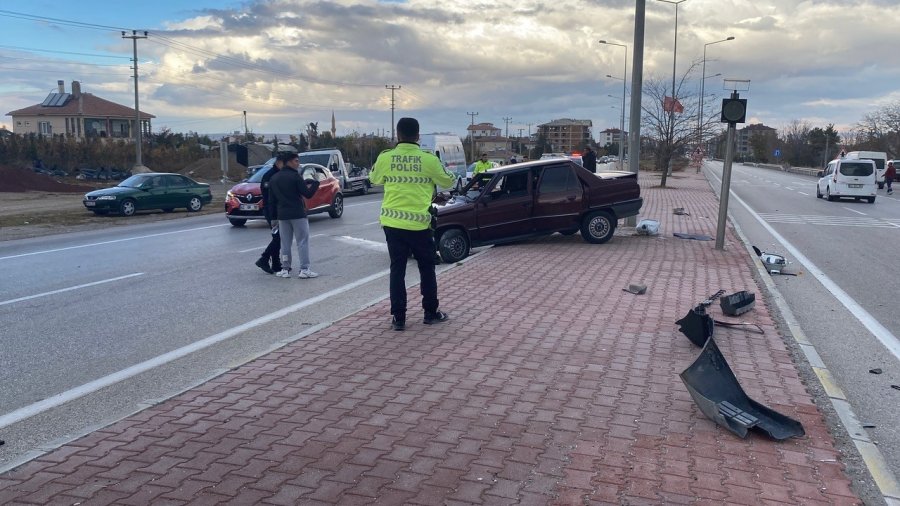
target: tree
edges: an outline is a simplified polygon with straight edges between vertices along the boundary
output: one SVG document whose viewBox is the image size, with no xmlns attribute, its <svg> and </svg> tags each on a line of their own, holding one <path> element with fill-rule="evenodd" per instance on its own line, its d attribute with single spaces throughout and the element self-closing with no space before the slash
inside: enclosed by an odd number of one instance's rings
<svg viewBox="0 0 900 506">
<path fill-rule="evenodd" d="M 859 144 L 854 148 L 878 151 L 884 151 L 894 156 L 900 153 L 900 99 L 880 108 L 873 112 L 865 115 L 856 128 L 859 134 Z"/>
</svg>

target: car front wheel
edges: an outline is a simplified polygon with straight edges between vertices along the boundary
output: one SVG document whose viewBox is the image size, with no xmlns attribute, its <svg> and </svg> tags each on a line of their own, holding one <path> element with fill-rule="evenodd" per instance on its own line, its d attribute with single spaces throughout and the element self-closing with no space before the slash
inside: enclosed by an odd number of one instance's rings
<svg viewBox="0 0 900 506">
<path fill-rule="evenodd" d="M 136 209 L 136 205 L 134 201 L 130 199 L 125 199 L 127 200 L 122 201 L 120 205 L 120 214 L 124 216 L 131 216 L 135 214 Z"/>
<path fill-rule="evenodd" d="M 816 197 L 820 199 L 824 197 L 823 196 L 817 183 L 816 190 Z"/>
<path fill-rule="evenodd" d="M 343 202 L 343 198 L 341 194 L 337 194 L 334 198 L 331 207 L 328 212 L 331 218 L 339 218 L 342 216 L 344 208 Z"/>
<path fill-rule="evenodd" d="M 584 239 L 589 243 L 600 244 L 607 242 L 612 238 L 617 223 L 607 211 L 595 211 L 585 216 L 582 222 L 581 229 L 581 233 Z"/>
<path fill-rule="evenodd" d="M 197 212 L 201 210 L 203 206 L 202 200 L 198 196 L 193 196 L 189 201 L 186 209 L 190 212 Z"/>
<path fill-rule="evenodd" d="M 452 229 L 442 234 L 439 243 L 440 255 L 444 262 L 449 263 L 453 263 L 461 260 L 465 258 L 469 255 L 470 247 L 468 239 L 462 230 Z"/>
</svg>

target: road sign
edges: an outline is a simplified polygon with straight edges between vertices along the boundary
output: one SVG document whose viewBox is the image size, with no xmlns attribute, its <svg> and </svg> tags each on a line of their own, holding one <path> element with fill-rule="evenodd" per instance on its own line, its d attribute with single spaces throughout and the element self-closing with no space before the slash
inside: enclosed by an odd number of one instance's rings
<svg viewBox="0 0 900 506">
<path fill-rule="evenodd" d="M 781 152 L 780 149 L 775 149 L 774 152 L 774 157 L 779 158 L 781 156 Z"/>
</svg>

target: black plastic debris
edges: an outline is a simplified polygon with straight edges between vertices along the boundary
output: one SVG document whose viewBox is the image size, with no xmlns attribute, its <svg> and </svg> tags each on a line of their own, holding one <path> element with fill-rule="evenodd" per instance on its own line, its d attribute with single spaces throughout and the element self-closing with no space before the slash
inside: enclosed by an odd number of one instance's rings
<svg viewBox="0 0 900 506">
<path fill-rule="evenodd" d="M 708 418 L 744 439 L 751 429 L 758 430 L 779 441 L 806 434 L 801 423 L 758 403 L 746 395 L 714 340 L 710 335 L 701 353 L 694 363 L 682 372 L 680 376 L 692 398 L 699 408 Z"/>
<path fill-rule="evenodd" d="M 679 330 L 695 345 L 702 348 L 713 334 L 714 321 L 706 312 L 704 306 L 698 305 L 693 308 L 682 318 L 674 322 L 679 326 Z"/>
<path fill-rule="evenodd" d="M 900 390 L 900 385 L 895 385 L 893 384 L 889 386 L 893 389 Z"/>
<path fill-rule="evenodd" d="M 706 241 L 712 241 L 713 239 L 711 236 L 703 234 L 695 234 L 678 232 L 674 232 L 673 236 L 678 238 L 695 240 Z"/>
<path fill-rule="evenodd" d="M 725 315 L 733 316 L 737 316 L 751 310 L 755 305 L 755 294 L 747 291 L 742 290 L 730 295 L 724 296 L 720 299 L 720 307 Z"/>
<path fill-rule="evenodd" d="M 883 372 L 881 368 L 874 368 L 869 370 L 869 373 L 876 374 L 882 374 L 882 372 Z"/>
</svg>

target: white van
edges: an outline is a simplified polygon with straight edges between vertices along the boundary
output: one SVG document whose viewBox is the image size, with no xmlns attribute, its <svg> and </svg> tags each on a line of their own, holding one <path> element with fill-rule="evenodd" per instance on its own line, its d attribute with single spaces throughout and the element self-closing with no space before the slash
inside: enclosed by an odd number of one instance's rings
<svg viewBox="0 0 900 506">
<path fill-rule="evenodd" d="M 876 168 L 876 181 L 879 189 L 883 188 L 885 184 L 884 175 L 886 168 L 887 155 L 885 152 L 863 151 L 854 151 L 846 153 L 844 158 L 853 160 L 858 159 L 868 159 L 874 161 Z"/>
<path fill-rule="evenodd" d="M 827 198 L 830 202 L 845 197 L 857 200 L 865 199 L 870 203 L 875 203 L 876 193 L 876 166 L 874 161 L 869 159 L 850 159 L 846 157 L 830 161 L 825 170 L 819 172 L 816 193 L 817 198 Z"/>
<path fill-rule="evenodd" d="M 422 150 L 435 154 L 442 162 L 446 168 L 457 176 L 457 181 L 455 185 L 458 189 L 466 184 L 466 161 L 462 143 L 460 138 L 456 135 L 431 133 L 420 135 L 419 144 Z"/>
</svg>

